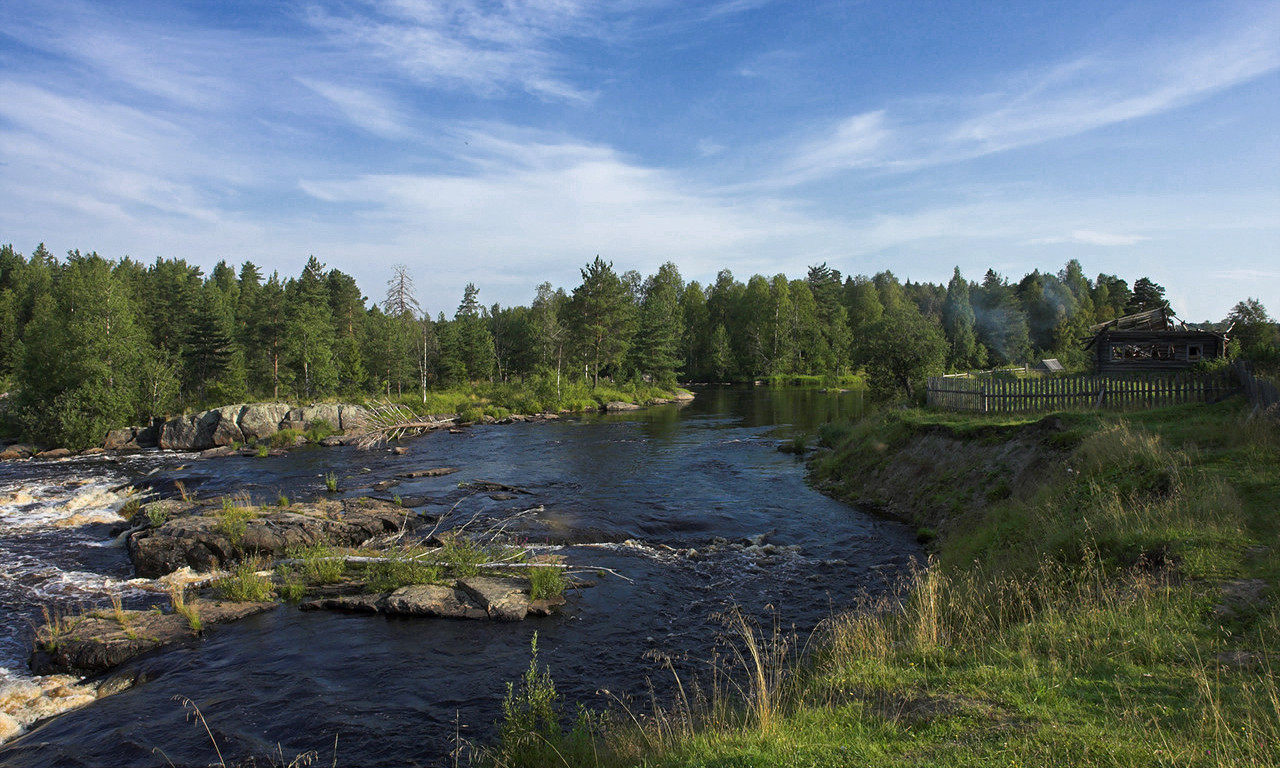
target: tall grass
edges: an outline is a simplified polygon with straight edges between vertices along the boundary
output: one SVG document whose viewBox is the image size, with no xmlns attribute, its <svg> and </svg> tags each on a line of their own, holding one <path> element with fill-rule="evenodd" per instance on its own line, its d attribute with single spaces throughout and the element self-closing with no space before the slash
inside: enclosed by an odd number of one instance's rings
<svg viewBox="0 0 1280 768">
<path fill-rule="evenodd" d="M 896 586 L 827 621 L 806 642 L 798 656 L 795 638 L 761 629 L 739 612 L 726 616 L 734 650 L 698 682 L 676 678 L 676 700 L 642 715 L 620 705 L 603 718 L 589 753 L 569 727 L 539 731 L 542 740 L 528 765 L 805 765 L 1280 766 L 1280 686 L 1272 662 L 1280 648 L 1280 613 L 1274 603 L 1241 604 L 1226 616 L 1215 609 L 1222 580 L 1280 573 L 1274 510 L 1280 500 L 1280 450 L 1268 432 L 1250 436 L 1231 413 L 1220 412 L 1192 430 L 1181 415 L 1106 421 L 1085 434 L 1065 459 L 1069 468 L 1034 493 L 1009 496 L 973 513 L 941 540 L 939 556 L 908 571 Z M 880 427 L 851 427 L 850 439 L 896 444 Z M 522 765 L 522 742 L 503 741 L 502 765 Z M 883 450 L 867 446 L 841 454 L 881 462 Z M 578 761 L 556 762 L 545 742 Z"/>
</svg>

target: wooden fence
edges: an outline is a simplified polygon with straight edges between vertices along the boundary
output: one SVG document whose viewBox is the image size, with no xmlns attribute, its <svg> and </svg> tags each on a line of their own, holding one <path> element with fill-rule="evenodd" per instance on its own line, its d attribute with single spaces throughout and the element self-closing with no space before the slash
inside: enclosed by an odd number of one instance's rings
<svg viewBox="0 0 1280 768">
<path fill-rule="evenodd" d="M 1121 377 L 1095 375 L 1050 377 L 1023 379 L 987 379 L 956 375 L 929 377 L 927 385 L 928 406 L 949 410 L 961 410 L 993 413 L 1101 408 L 1137 409 L 1192 402 L 1214 402 L 1243 389 L 1235 370 L 1219 373 L 1183 374 L 1163 376 Z"/>
<path fill-rule="evenodd" d="M 1270 408 L 1280 405 L 1280 390 L 1274 382 L 1257 377 L 1253 374 L 1251 366 L 1245 361 L 1236 361 L 1232 368 L 1245 394 L 1249 399 L 1254 408 L 1255 412 L 1265 411 Z"/>
</svg>

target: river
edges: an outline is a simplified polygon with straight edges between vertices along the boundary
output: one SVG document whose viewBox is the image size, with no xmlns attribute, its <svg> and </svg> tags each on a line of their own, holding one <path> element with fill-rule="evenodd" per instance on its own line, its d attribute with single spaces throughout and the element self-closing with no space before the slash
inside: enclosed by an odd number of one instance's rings
<svg viewBox="0 0 1280 768">
<path fill-rule="evenodd" d="M 457 435 L 442 431 L 407 441 L 408 455 L 343 448 L 304 448 L 281 457 L 198 459 L 190 455 L 151 452 L 118 459 L 7 462 L 0 466 L 0 686 L 33 685 L 24 663 L 41 605 L 72 606 L 101 601 L 114 590 L 135 605 L 156 599 L 134 582 L 126 554 L 108 535 L 124 496 L 110 489 L 126 481 L 156 496 L 176 493 L 175 480 L 200 497 L 247 492 L 259 501 L 319 497 L 327 472 L 339 475 L 343 495 L 398 495 L 419 511 L 438 514 L 457 504 L 459 514 L 495 518 L 537 506 L 516 534 L 533 543 L 559 545 L 572 562 L 612 569 L 623 576 L 593 575 L 596 586 L 574 592 L 560 615 L 510 624 L 301 612 L 292 605 L 213 630 L 205 640 L 168 649 L 132 663 L 149 681 L 36 725 L 0 749 L 0 764 L 17 767 L 206 765 L 216 760 L 209 738 L 173 697 L 188 697 L 199 705 L 227 761 L 250 755 L 318 750 L 327 764 L 336 739 L 340 766 L 444 766 L 459 738 L 481 743 L 492 734 L 506 686 L 526 669 L 533 634 L 565 700 L 602 708 L 616 695 L 646 702 L 651 680 L 662 693 L 669 677 L 651 652 L 672 655 L 687 674 L 704 669 L 716 646 L 718 612 L 735 603 L 752 615 L 804 634 L 865 590 L 878 590 L 920 552 L 910 532 L 823 496 L 805 485 L 803 462 L 775 449 L 780 441 L 861 410 L 860 394 L 798 389 L 704 388 L 690 405 L 549 422 L 471 427 Z M 458 490 L 459 481 L 486 480 L 527 488 L 530 494 L 499 500 Z M 457 474 L 406 481 L 377 493 L 368 486 L 417 468 L 458 466 Z M 732 545 L 762 534 L 774 548 L 747 550 Z"/>
</svg>

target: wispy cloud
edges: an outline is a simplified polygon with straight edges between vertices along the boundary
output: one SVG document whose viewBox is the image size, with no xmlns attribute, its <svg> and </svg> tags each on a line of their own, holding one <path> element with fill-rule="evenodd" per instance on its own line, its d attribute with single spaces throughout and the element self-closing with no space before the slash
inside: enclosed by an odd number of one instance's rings
<svg viewBox="0 0 1280 768">
<path fill-rule="evenodd" d="M 298 81 L 331 103 L 353 124 L 373 134 L 386 138 L 396 139 L 406 136 L 408 132 L 396 110 L 383 98 L 368 91 L 304 77 L 297 77 Z"/>
<path fill-rule="evenodd" d="M 309 21 L 347 49 L 371 51 L 425 85 L 468 90 L 482 96 L 498 96 L 515 88 L 543 98 L 586 101 L 591 93 L 572 84 L 562 72 L 563 63 L 553 50 L 557 38 L 591 35 L 594 17 L 588 3 L 577 0 L 525 0 L 498 4 L 469 0 L 442 3 L 425 0 L 375 0 L 340 12 L 317 6 L 309 11 Z"/>
<path fill-rule="evenodd" d="M 1105 247 L 1131 245 L 1151 239 L 1147 236 L 1128 234 L 1122 234 L 1085 229 L 1077 229 L 1064 236 L 1051 236 L 1034 238 L 1028 241 L 1031 244 L 1053 244 L 1074 243 Z"/>
<path fill-rule="evenodd" d="M 782 160 L 770 181 L 777 184 L 795 184 L 857 168 L 912 170 L 1007 151 L 1169 111 L 1280 69 L 1280 7 L 1274 6 L 1265 13 L 1214 34 L 1126 53 L 1089 53 L 1041 71 L 1016 75 L 1000 88 L 966 95 L 951 95 L 934 103 L 919 99 L 852 116 L 801 140 Z"/>
</svg>

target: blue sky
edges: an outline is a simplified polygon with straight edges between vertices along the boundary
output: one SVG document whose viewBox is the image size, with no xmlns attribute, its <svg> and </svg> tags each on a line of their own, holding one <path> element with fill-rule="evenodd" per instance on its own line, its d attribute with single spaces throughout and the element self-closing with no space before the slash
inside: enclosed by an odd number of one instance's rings
<svg viewBox="0 0 1280 768">
<path fill-rule="evenodd" d="M 596 255 L 647 274 L 672 259 L 687 278 L 705 281 L 724 266 L 743 279 L 754 272 L 799 274 L 823 260 L 849 274 L 891 270 L 915 280 L 945 281 L 954 265 L 975 280 L 988 265 L 1014 277 L 1079 258 L 1089 274 L 1148 275 L 1167 286 L 1176 309 L 1187 319 L 1218 318 L 1247 294 L 1280 309 L 1280 2 L 810 2 L 646 0 L 353 0 L 305 3 L 5 2 L 0 10 L 0 239 L 27 253 L 38 243 L 143 259 L 176 255 L 210 267 L 220 257 L 296 274 L 309 254 L 355 275 L 369 296 L 380 299 L 392 263 L 409 264 L 426 308 L 451 313 L 466 282 L 476 281 L 486 302 L 527 302 L 539 281 L 572 287 L 579 267 Z"/>
</svg>

